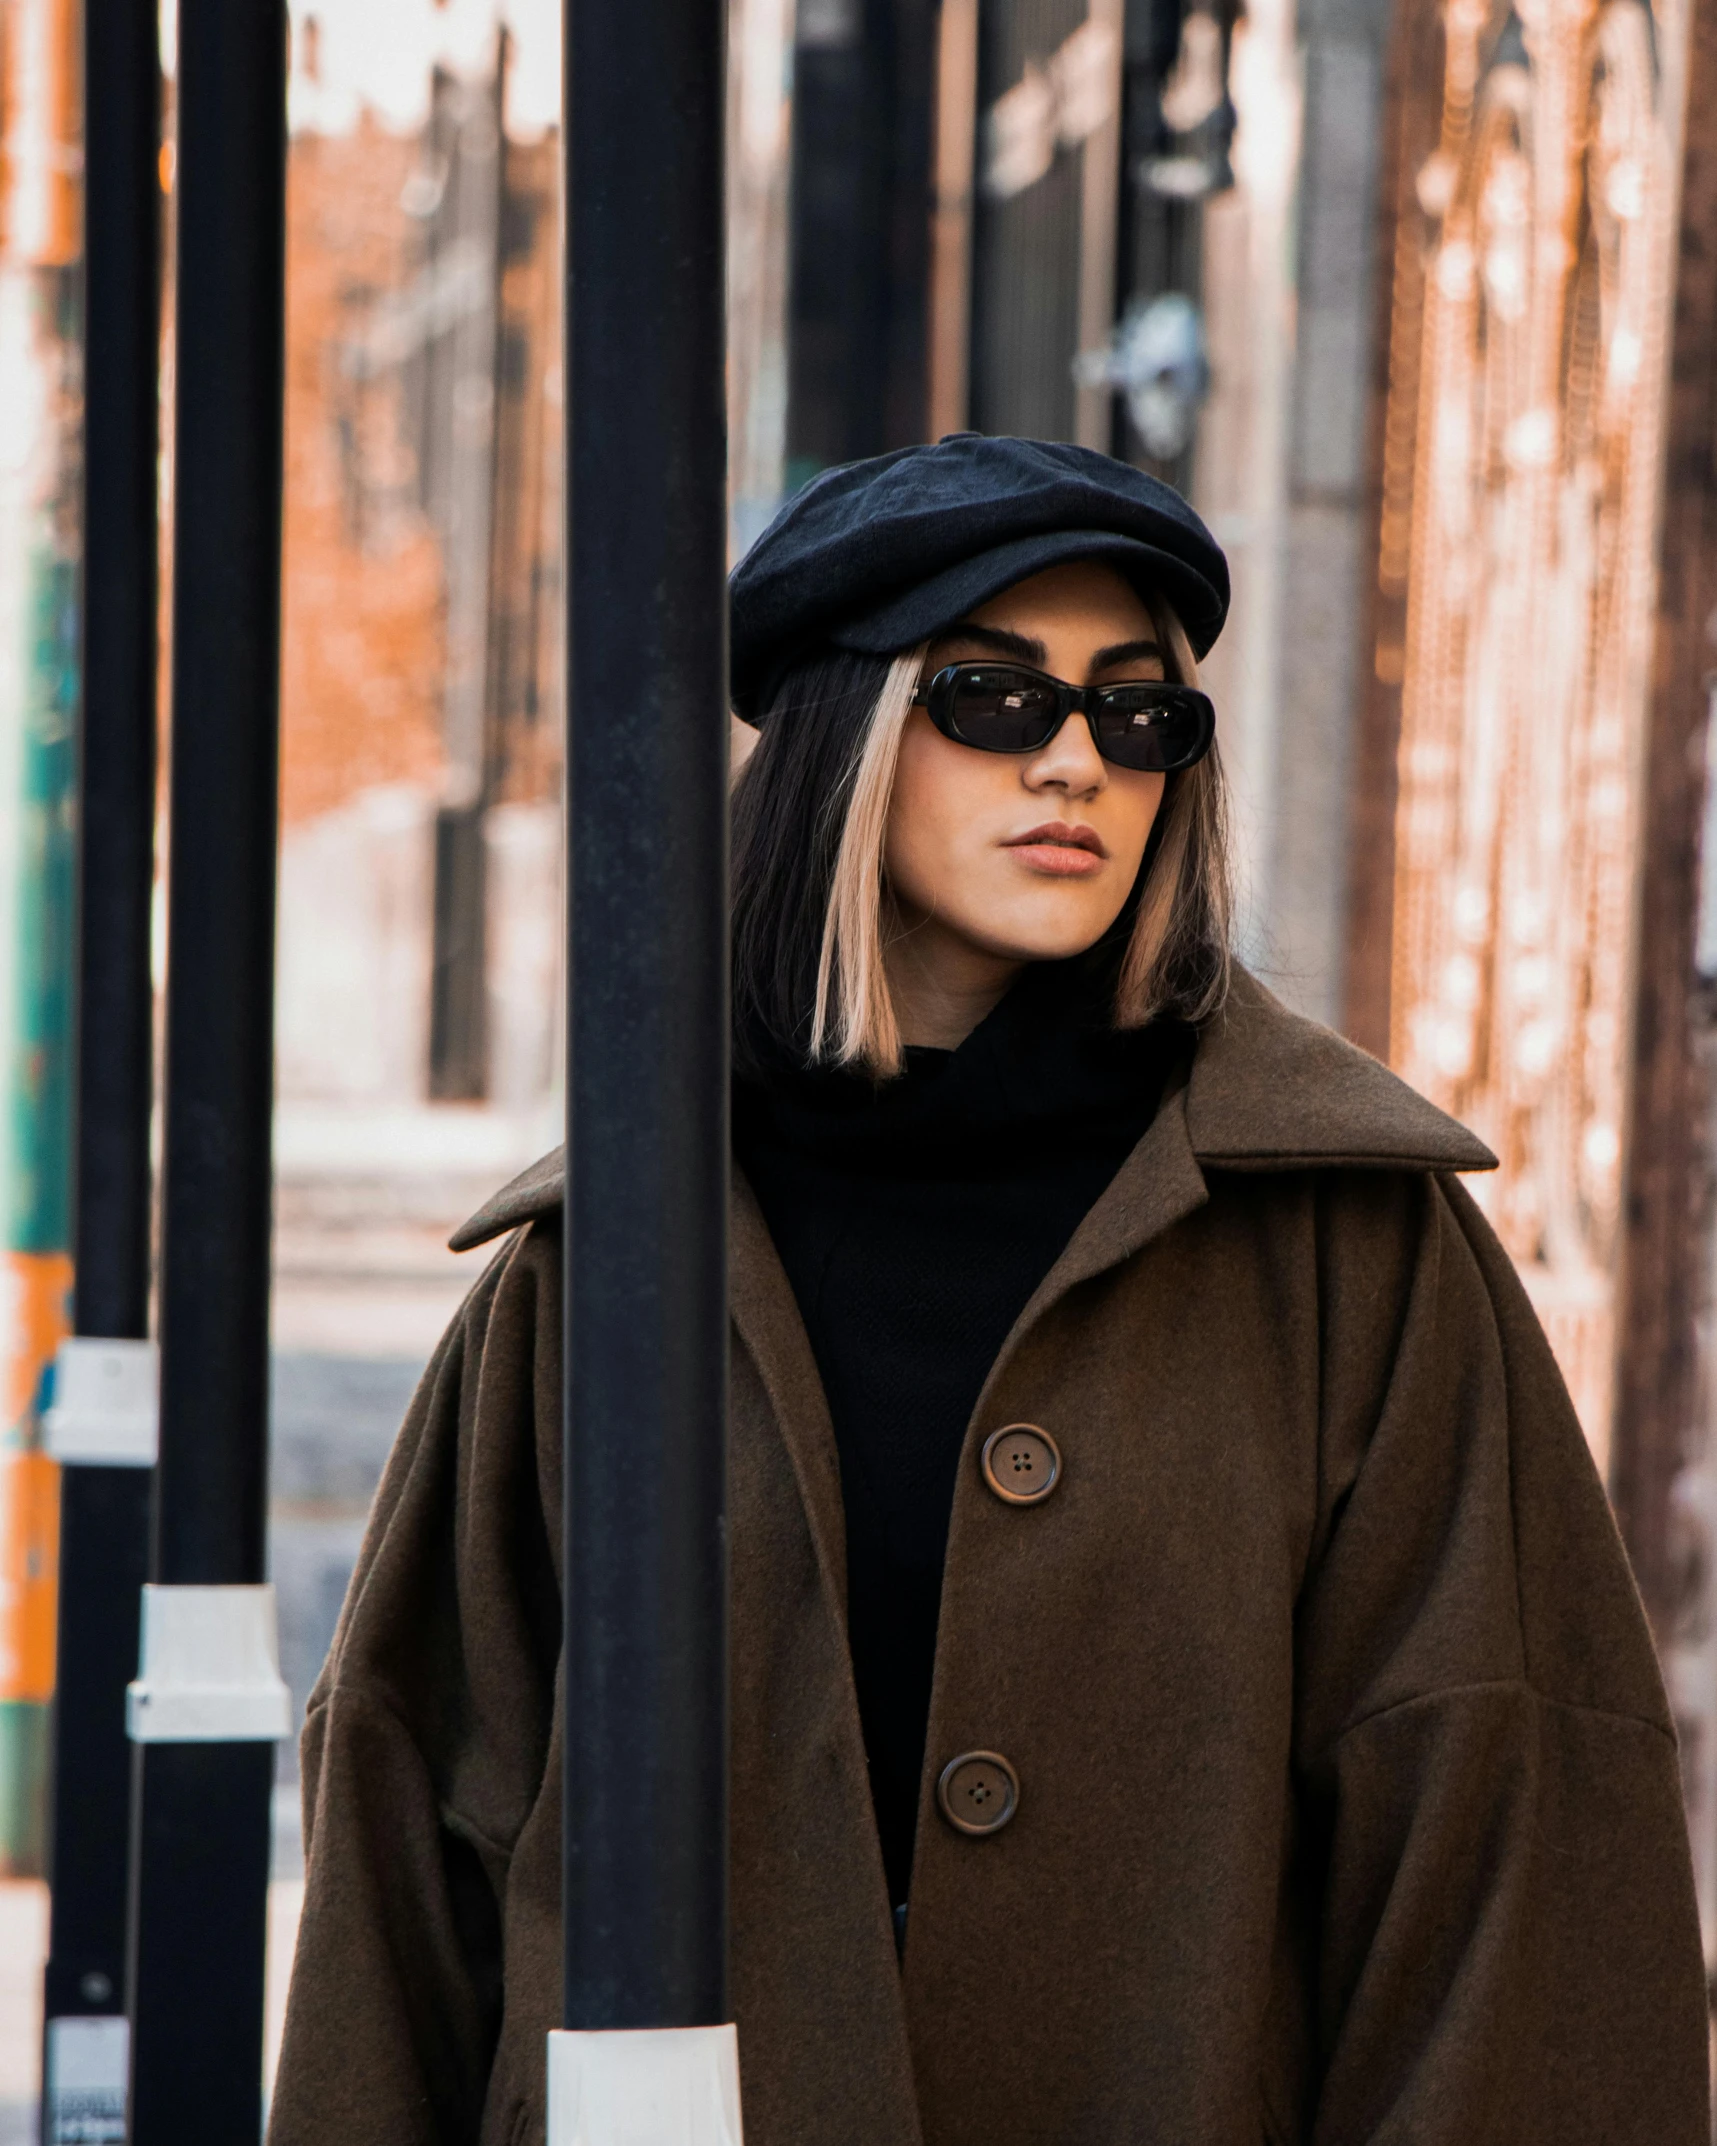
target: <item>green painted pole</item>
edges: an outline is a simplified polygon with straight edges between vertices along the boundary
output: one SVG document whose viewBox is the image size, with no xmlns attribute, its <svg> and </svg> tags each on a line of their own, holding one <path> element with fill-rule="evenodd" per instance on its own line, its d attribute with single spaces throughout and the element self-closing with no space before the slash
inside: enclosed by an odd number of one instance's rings
<svg viewBox="0 0 1717 2146">
<path fill-rule="evenodd" d="M 44 1869 L 49 1703 L 53 1692 L 59 1473 L 40 1447 L 49 1366 L 69 1325 L 77 668 L 79 347 L 77 314 L 76 11 L 70 0 L 15 0 L 5 13 L 0 60 L 13 113 L 0 215 L 0 1875 L 39 1875 Z"/>
<path fill-rule="evenodd" d="M 77 601 L 75 529 L 63 490 L 75 477 L 75 459 L 65 453 L 36 497 L 14 509 L 0 477 L 0 520 L 11 525 L 0 545 L 0 1077 L 0 1506 L 0 1872 L 34 1876 L 43 1870 L 48 1707 L 53 1691 L 58 1472 L 40 1449 L 44 1385 L 60 1338 L 69 1326 L 71 1267 L 69 1254 Z M 70 284 L 50 270 L 30 279 L 0 271 L 0 399 L 19 356 L 62 385 L 70 370 Z"/>
</svg>

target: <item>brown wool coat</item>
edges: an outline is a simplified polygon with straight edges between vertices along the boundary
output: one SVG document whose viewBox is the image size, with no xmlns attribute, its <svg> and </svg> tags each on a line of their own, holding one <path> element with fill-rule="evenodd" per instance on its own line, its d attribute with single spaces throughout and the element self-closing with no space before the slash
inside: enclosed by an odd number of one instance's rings
<svg viewBox="0 0 1717 2146">
<path fill-rule="evenodd" d="M 1647 1632 L 1599 1483 L 1545 1342 L 1511 1268 L 1452 1172 L 1489 1162 L 1479 1143 L 1368 1059 L 1241 980 L 1189 1073 L 1022 1313 L 975 1408 L 953 1513 L 906 1952 L 897 1966 L 844 1639 L 843 1522 L 832 1428 L 796 1305 L 749 1191 L 735 1188 L 732 1276 L 732 1965 L 748 2146 L 1598 2146 L 1706 2146 L 1705 1994 L 1671 1727 Z M 558 1158 L 548 1158 L 465 1226 L 462 1247 L 510 1232 L 428 1369 L 390 1463 L 304 1739 L 308 1887 L 270 2137 L 275 2146 L 534 2146 L 543 2139 L 545 2032 L 558 2022 Z M 960 1836 L 937 1815 L 931 1787 L 948 1755 L 999 1749 L 1021 1777 L 1018 1816 L 990 1839 Z M 1066 1476 L 1042 1506 L 1006 1506 L 983 1488 L 975 1453 L 984 1432 L 1022 1418 L 1053 1430 Z"/>
</svg>

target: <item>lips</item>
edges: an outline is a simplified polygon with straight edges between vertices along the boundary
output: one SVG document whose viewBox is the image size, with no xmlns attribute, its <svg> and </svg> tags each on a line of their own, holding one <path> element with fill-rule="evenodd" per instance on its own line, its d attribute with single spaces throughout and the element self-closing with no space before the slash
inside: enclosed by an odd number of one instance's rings
<svg viewBox="0 0 1717 2146">
<path fill-rule="evenodd" d="M 1082 824 L 1076 826 L 1057 821 L 1043 824 L 1008 840 L 1004 846 L 1013 848 L 1056 849 L 1087 852 L 1100 861 L 1109 853 L 1095 829 Z"/>
<path fill-rule="evenodd" d="M 1066 879 L 1089 878 L 1099 874 L 1108 851 L 1095 830 L 1085 825 L 1072 826 L 1058 821 L 1043 824 L 1007 841 L 1005 845 L 1024 868 L 1042 877 Z"/>
</svg>

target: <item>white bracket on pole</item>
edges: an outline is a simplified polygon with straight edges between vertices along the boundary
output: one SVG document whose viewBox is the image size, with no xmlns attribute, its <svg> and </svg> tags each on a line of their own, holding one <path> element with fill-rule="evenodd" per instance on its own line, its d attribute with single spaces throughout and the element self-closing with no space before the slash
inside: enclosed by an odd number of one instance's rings
<svg viewBox="0 0 1717 2146">
<path fill-rule="evenodd" d="M 292 1698 L 279 1673 L 275 1592 L 272 1584 L 227 1586 L 149 1585 L 143 1589 L 139 1675 L 127 1691 L 127 1732 L 134 1742 L 224 1742 L 280 1740 L 292 1732 Z"/>
<path fill-rule="evenodd" d="M 158 1447 L 158 1347 L 148 1340 L 69 1337 L 60 1342 L 55 1361 L 52 1400 L 43 1417 L 44 1445 L 49 1457 L 62 1465 L 155 1466 Z"/>
<path fill-rule="evenodd" d="M 551 2032 L 549 2036 L 547 2146 L 743 2146 L 736 2030 L 732 2024 L 699 2028 Z"/>
</svg>

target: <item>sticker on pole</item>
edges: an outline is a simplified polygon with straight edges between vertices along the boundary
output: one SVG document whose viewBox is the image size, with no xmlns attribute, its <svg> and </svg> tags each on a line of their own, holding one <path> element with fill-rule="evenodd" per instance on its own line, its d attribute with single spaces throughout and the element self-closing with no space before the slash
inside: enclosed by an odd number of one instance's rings
<svg viewBox="0 0 1717 2146">
<path fill-rule="evenodd" d="M 679 2029 L 552 2032 L 549 2037 L 547 2146 L 742 2146 L 737 2039 L 734 2025 Z"/>
<path fill-rule="evenodd" d="M 46 2033 L 43 2138 L 46 2146 L 121 2146 L 125 2139 L 129 2054 L 129 2022 L 124 2016 L 69 2016 L 49 2020 Z"/>
</svg>

